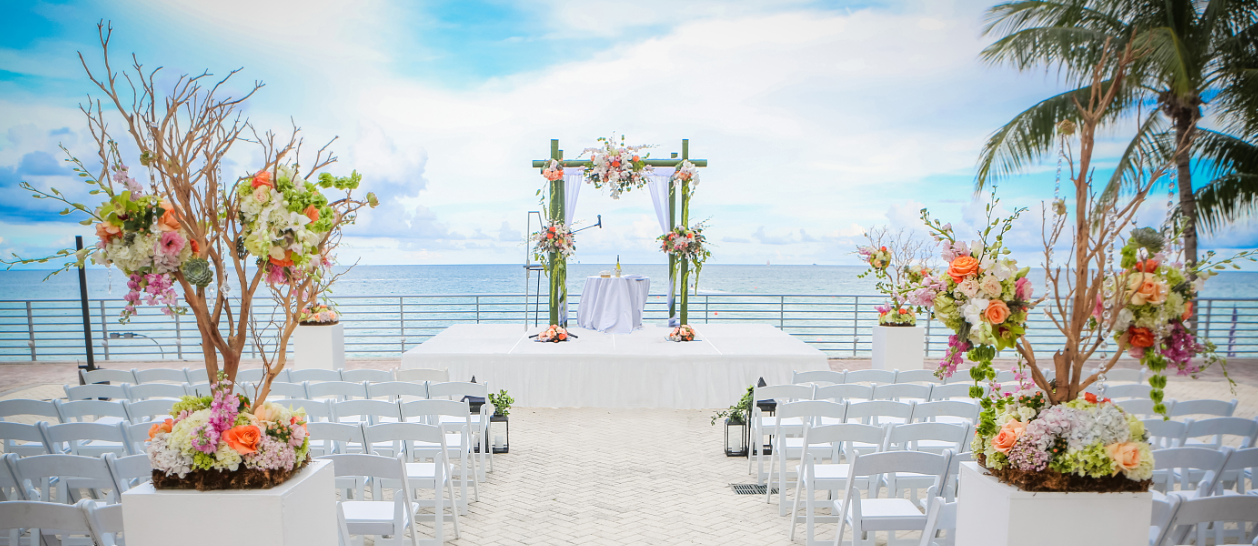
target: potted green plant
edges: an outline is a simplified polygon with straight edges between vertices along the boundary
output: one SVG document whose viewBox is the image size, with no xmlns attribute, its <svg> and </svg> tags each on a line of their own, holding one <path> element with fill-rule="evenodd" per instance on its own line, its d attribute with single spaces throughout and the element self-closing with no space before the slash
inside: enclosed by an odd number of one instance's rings
<svg viewBox="0 0 1258 546">
<path fill-rule="evenodd" d="M 726 429 L 724 445 L 726 457 L 743 457 L 748 455 L 748 430 L 747 423 L 750 413 L 754 389 L 754 384 L 747 388 L 745 393 L 737 403 L 724 410 L 719 411 L 711 417 L 711 422 L 714 426 L 718 420 L 724 419 Z"/>
<path fill-rule="evenodd" d="M 502 390 L 497 393 L 488 393 L 489 403 L 494 406 L 495 410 L 494 414 L 490 418 L 490 431 L 491 435 L 493 431 L 493 427 L 492 423 L 499 422 L 503 423 L 504 431 L 504 438 L 500 443 L 497 436 L 490 436 L 493 440 L 492 453 L 509 453 L 509 415 L 511 406 L 515 400 L 508 394 L 506 390 Z"/>
</svg>

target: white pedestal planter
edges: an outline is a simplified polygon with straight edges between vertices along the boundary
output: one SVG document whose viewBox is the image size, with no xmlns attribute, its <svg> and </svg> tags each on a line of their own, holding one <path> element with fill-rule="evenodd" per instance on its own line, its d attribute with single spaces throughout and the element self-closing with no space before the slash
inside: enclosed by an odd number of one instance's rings
<svg viewBox="0 0 1258 546">
<path fill-rule="evenodd" d="M 872 369 L 900 369 L 904 370 L 924 368 L 925 346 L 924 329 L 917 327 L 902 327 L 877 325 L 873 329 L 873 352 Z"/>
<path fill-rule="evenodd" d="M 335 546 L 338 542 L 334 475 L 331 462 L 314 460 L 298 474 L 282 484 L 271 489 L 210 491 L 182 490 L 155 490 L 151 483 L 124 492 L 122 496 L 125 535 L 128 546 L 165 546 L 173 544 L 184 546 L 222 546 L 225 542 L 293 546 Z"/>
<path fill-rule="evenodd" d="M 1111 546 L 1147 546 L 1152 504 L 1152 493 L 1077 493 L 1027 492 L 999 481 L 972 462 L 961 464 L 958 500 L 956 544 L 970 546 L 1054 546 L 1074 544 L 1093 544 Z"/>
<path fill-rule="evenodd" d="M 296 351 L 295 369 L 319 369 L 338 370 L 344 368 L 344 328 L 340 322 L 327 326 L 315 326 L 299 325 L 294 332 L 292 343 L 295 347 Z"/>
</svg>

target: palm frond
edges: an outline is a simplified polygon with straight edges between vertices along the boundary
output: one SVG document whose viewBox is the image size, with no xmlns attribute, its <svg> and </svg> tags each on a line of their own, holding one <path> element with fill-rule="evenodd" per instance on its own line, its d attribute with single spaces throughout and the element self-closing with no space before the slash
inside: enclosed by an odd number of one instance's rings
<svg viewBox="0 0 1258 546">
<path fill-rule="evenodd" d="M 1178 96 L 1187 96 L 1197 90 L 1196 86 L 1202 75 L 1200 70 L 1195 70 L 1197 64 L 1176 31 L 1169 27 L 1160 27 L 1141 32 L 1134 40 L 1135 47 L 1147 49 L 1148 53 L 1142 60 L 1142 67 L 1146 70 L 1151 71 L 1153 76 Z"/>
<path fill-rule="evenodd" d="M 1198 220 L 1200 225 L 1208 231 L 1213 231 L 1221 226 L 1252 214 L 1258 197 L 1258 145 L 1221 132 L 1199 129 L 1194 142 L 1194 153 L 1196 160 L 1196 170 L 1210 182 L 1196 190 Z"/>
<path fill-rule="evenodd" d="M 1195 192 L 1198 221 L 1198 228 L 1209 234 L 1213 234 L 1226 225 L 1252 218 L 1258 210 L 1258 174 L 1235 173 L 1215 180 Z"/>
<path fill-rule="evenodd" d="M 1138 131 L 1124 150 L 1107 185 L 1102 193 L 1102 199 L 1107 201 L 1118 195 L 1120 191 L 1133 189 L 1150 170 L 1169 161 L 1173 153 L 1173 136 L 1168 136 L 1166 121 L 1157 108 L 1152 108 L 1140 123 Z"/>
<path fill-rule="evenodd" d="M 1071 82 L 1078 83 L 1089 78 L 1096 63 L 1101 59 L 1107 39 L 1112 36 L 1101 31 L 1082 28 L 1054 27 L 1040 27 L 1018 31 L 1001 38 L 981 51 L 980 57 L 989 64 L 1007 63 L 1021 71 L 1041 65 L 1058 64 Z"/>
</svg>

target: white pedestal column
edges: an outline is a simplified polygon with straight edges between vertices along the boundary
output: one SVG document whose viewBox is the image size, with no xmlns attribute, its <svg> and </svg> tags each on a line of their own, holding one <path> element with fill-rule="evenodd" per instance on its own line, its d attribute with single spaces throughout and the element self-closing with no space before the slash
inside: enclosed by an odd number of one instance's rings
<svg viewBox="0 0 1258 546">
<path fill-rule="evenodd" d="M 296 351 L 296 359 L 294 363 L 294 369 L 319 369 L 338 370 L 344 368 L 344 331 L 343 326 L 340 322 L 327 326 L 317 326 L 299 325 L 295 330 L 292 341 Z"/>
<path fill-rule="evenodd" d="M 294 477 L 272 489 L 211 491 L 181 490 L 155 490 L 151 483 L 123 492 L 122 498 L 125 535 L 128 546 L 167 546 L 173 544 L 184 546 L 221 546 L 226 542 L 291 546 L 335 546 L 338 542 L 334 474 L 331 462 L 315 460 Z"/>
<path fill-rule="evenodd" d="M 956 544 L 968 546 L 1058 546 L 1066 544 L 1093 544 L 1111 546 L 1147 546 L 1152 500 L 1152 493 L 1075 493 L 1027 492 L 999 481 L 972 462 L 961 464 L 959 485 Z"/>
<path fill-rule="evenodd" d="M 872 369 L 899 369 L 903 370 L 924 368 L 925 346 L 924 329 L 917 327 L 902 327 L 877 325 L 873 329 L 873 350 Z"/>
</svg>

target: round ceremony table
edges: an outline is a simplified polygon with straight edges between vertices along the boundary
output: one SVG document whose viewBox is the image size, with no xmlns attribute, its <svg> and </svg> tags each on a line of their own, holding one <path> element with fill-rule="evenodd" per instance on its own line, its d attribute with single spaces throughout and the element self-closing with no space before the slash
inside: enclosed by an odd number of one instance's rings
<svg viewBox="0 0 1258 546">
<path fill-rule="evenodd" d="M 578 309 L 578 325 L 583 328 L 606 333 L 627 334 L 641 327 L 643 310 L 649 293 L 650 281 L 648 277 L 634 276 L 611 277 L 589 276 L 585 284 Z"/>
</svg>

